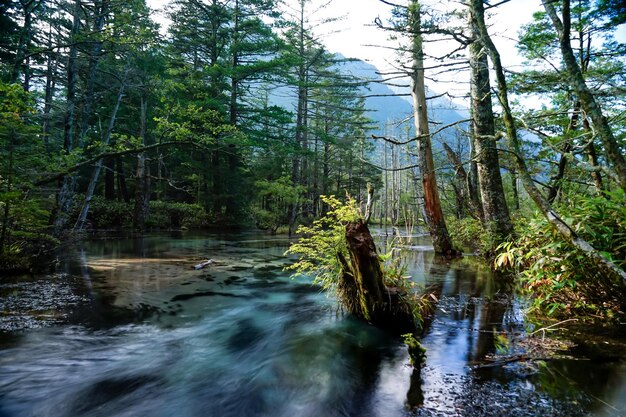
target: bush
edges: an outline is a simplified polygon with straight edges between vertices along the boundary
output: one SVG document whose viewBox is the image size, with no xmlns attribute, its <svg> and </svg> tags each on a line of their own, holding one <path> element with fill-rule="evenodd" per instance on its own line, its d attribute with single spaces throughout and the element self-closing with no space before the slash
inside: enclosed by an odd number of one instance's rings
<svg viewBox="0 0 626 417">
<path fill-rule="evenodd" d="M 100 196 L 94 196 L 91 201 L 88 217 L 91 224 L 94 229 L 111 229 L 128 228 L 132 227 L 133 209 L 133 205 L 122 201 L 112 200 L 108 200 Z M 77 209 L 80 210 L 80 204 Z"/>
<path fill-rule="evenodd" d="M 162 201 L 150 201 L 150 214 L 146 220 L 146 228 L 151 229 L 175 229 L 184 228 L 193 229 L 206 227 L 212 223 L 212 219 L 203 207 L 197 204 Z M 129 229 L 133 227 L 132 223 L 134 204 L 115 200 L 108 200 L 100 196 L 94 196 L 91 202 L 88 218 L 93 229 Z M 74 219 L 79 214 L 75 212 Z M 76 211 L 81 208 L 77 206 Z"/>
<path fill-rule="evenodd" d="M 146 227 L 151 228 L 181 228 L 192 229 L 203 228 L 215 222 L 202 206 L 196 204 L 162 201 L 150 201 L 150 213 L 146 221 Z"/>
<path fill-rule="evenodd" d="M 483 255 L 491 253 L 495 248 L 492 240 L 480 221 L 476 219 L 472 218 L 456 219 L 458 218 L 447 218 L 446 221 L 454 247 L 457 248 L 465 248 Z"/>
<path fill-rule="evenodd" d="M 614 280 L 600 272 L 594 262 L 563 239 L 543 217 L 537 214 L 533 218 L 519 220 L 516 225 L 517 240 L 500 244 L 495 261 L 496 269 L 513 269 L 519 274 L 526 290 L 532 298 L 531 312 L 560 319 L 575 317 L 585 320 L 597 318 L 604 320 L 623 320 L 626 303 L 626 286 L 623 282 Z M 606 198 L 576 196 L 566 206 L 560 207 L 560 211 L 569 214 L 566 220 L 579 235 L 623 269 L 626 265 L 626 208 L 623 204 L 624 197 L 623 193 L 614 193 Z"/>
</svg>

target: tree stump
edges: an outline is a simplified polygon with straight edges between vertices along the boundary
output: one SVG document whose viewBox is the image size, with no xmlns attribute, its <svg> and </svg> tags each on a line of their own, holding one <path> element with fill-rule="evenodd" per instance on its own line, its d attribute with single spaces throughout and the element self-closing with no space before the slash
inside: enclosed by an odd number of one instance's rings
<svg viewBox="0 0 626 417">
<path fill-rule="evenodd" d="M 387 288 L 384 283 L 384 274 L 372 236 L 365 222 L 361 219 L 355 223 L 349 223 L 346 227 L 346 238 L 350 260 L 340 259 L 344 271 L 341 284 L 343 294 L 348 301 L 347 306 L 349 311 L 378 327 L 396 334 L 400 334 L 416 332 L 417 328 L 411 307 L 397 288 Z"/>
</svg>

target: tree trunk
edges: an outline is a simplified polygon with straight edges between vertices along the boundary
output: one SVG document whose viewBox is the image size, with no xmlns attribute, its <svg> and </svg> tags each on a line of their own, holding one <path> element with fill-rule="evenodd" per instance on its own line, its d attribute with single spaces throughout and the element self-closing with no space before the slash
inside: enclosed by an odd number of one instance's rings
<svg viewBox="0 0 626 417">
<path fill-rule="evenodd" d="M 601 171 L 600 173 L 597 155 L 593 139 L 591 139 L 588 144 L 586 148 L 589 163 L 591 167 L 595 168 L 591 173 L 592 178 L 598 195 L 601 195 L 604 190 L 604 186 Z"/>
<path fill-rule="evenodd" d="M 495 136 L 495 124 L 492 106 L 491 91 L 487 54 L 482 43 L 478 41 L 479 36 L 476 20 L 471 18 L 471 29 L 475 40 L 470 46 L 471 90 L 471 110 L 473 125 L 473 139 L 478 175 L 478 182 L 482 201 L 483 219 L 484 228 L 489 231 L 497 245 L 514 231 L 511 221 L 502 183 L 498 153 Z"/>
<path fill-rule="evenodd" d="M 542 0 L 544 7 L 558 34 L 560 47 L 568 76 L 567 79 L 579 98 L 583 109 L 594 125 L 595 130 L 603 145 L 607 158 L 613 163 L 621 188 L 626 192 L 626 160 L 622 151 L 605 116 L 603 115 L 602 110 L 585 81 L 581 69 L 572 49 L 570 38 L 571 21 L 569 0 L 563 0 L 562 22 L 556 11 L 553 0 Z"/>
<path fill-rule="evenodd" d="M 417 154 L 422 180 L 424 199 L 424 207 L 425 221 L 432 239 L 435 252 L 442 254 L 455 254 L 448 232 L 442 210 L 437 185 L 428 121 L 424 79 L 423 50 L 423 42 L 421 33 L 420 10 L 419 1 L 412 0 L 409 9 L 409 17 L 413 36 L 412 47 L 413 66 L 411 75 L 412 83 L 412 94 L 414 110 L 414 118 L 417 137 Z"/>
<path fill-rule="evenodd" d="M 129 203 L 130 199 L 127 187 L 125 173 L 122 159 L 119 156 L 115 158 L 115 171 L 117 182 L 117 191 L 118 189 L 117 198 L 118 201 L 124 201 L 125 203 Z"/>
<path fill-rule="evenodd" d="M 27 63 L 26 56 L 33 37 L 32 26 L 33 28 L 32 20 L 33 14 L 40 5 L 33 0 L 28 1 L 22 1 L 20 2 L 23 12 L 23 25 L 20 31 L 15 60 L 12 70 L 10 79 L 11 83 L 18 83 L 22 74 L 24 75 L 24 81 L 22 84 L 25 91 L 29 91 L 30 77 L 29 70 Z"/>
<path fill-rule="evenodd" d="M 587 242 L 579 237 L 553 210 L 550 204 L 538 190 L 530 174 L 525 161 L 522 156 L 521 148 L 518 138 L 515 122 L 509 105 L 507 85 L 499 53 L 488 33 L 484 18 L 484 8 L 482 0 L 471 0 L 471 11 L 475 16 L 480 33 L 481 40 L 489 52 L 496 74 L 498 85 L 498 93 L 503 111 L 503 117 L 508 139 L 510 150 L 513 154 L 522 183 L 526 191 L 549 222 L 555 227 L 562 237 L 591 259 L 602 273 L 626 280 L 626 273 L 602 255 Z"/>
<path fill-rule="evenodd" d="M 135 201 L 133 221 L 134 229 L 141 233 L 145 232 L 145 223 L 149 213 L 150 186 L 149 167 L 146 160 L 146 153 L 142 152 L 137 155 Z M 145 97 L 145 90 L 141 98 L 140 109 L 141 114 L 140 125 L 140 131 L 139 135 L 143 146 L 146 146 L 147 116 L 147 101 Z"/>
<path fill-rule="evenodd" d="M 8 171 L 5 173 L 6 189 L 7 194 L 11 193 L 13 185 L 14 154 L 14 150 L 16 142 L 16 135 L 15 130 L 11 129 L 10 143 L 8 157 Z M 1 256 L 4 252 L 8 235 L 10 217 L 10 207 L 11 205 L 9 200 L 4 202 L 4 207 L 2 215 L 2 226 L 0 230 L 0 254 Z"/>
<path fill-rule="evenodd" d="M 85 225 L 91 200 L 92 200 L 95 189 L 103 163 L 102 158 L 97 161 L 85 195 L 85 197 L 82 208 L 74 227 L 74 231 L 82 231 Z M 121 83 L 118 93 L 117 99 L 111 115 L 103 143 L 103 147 L 108 147 L 114 127 L 117 114 L 124 92 L 125 87 L 127 70 Z"/>
<path fill-rule="evenodd" d="M 397 334 L 416 332 L 416 325 L 411 308 L 402 298 L 396 289 L 385 288 L 383 272 L 373 239 L 367 226 L 361 219 L 356 223 L 349 223 L 346 227 L 346 240 L 348 248 L 349 260 L 342 259 L 340 254 L 340 261 L 343 266 L 343 274 L 340 289 L 343 293 L 347 303 L 346 307 L 351 313 L 379 327 Z"/>
<path fill-rule="evenodd" d="M 51 24 L 48 33 L 48 41 L 47 46 L 51 51 L 47 53 L 46 74 L 46 78 L 44 98 L 43 121 L 42 132 L 44 145 L 48 155 L 51 151 L 49 140 L 51 127 L 51 113 L 56 84 L 55 82 L 56 70 L 58 64 L 58 60 L 55 53 L 52 50 L 53 43 L 52 42 L 52 28 Z"/>
<path fill-rule="evenodd" d="M 75 0 L 73 15 L 73 22 L 70 37 L 71 44 L 69 54 L 67 66 L 66 109 L 64 120 L 64 141 L 63 148 L 65 154 L 69 154 L 73 149 L 76 105 L 77 61 L 78 51 L 77 40 L 80 29 L 81 0 Z M 76 178 L 72 175 L 62 178 L 60 189 L 57 195 L 56 210 L 54 225 L 55 233 L 60 234 L 66 226 L 69 219 L 69 213 L 73 203 L 74 194 L 76 183 Z"/>
<path fill-rule="evenodd" d="M 557 173 L 553 178 L 552 183 L 548 191 L 547 199 L 552 205 L 561 190 L 566 168 L 568 155 L 572 151 L 573 145 L 571 139 L 566 136 L 561 152 L 561 154 L 557 168 Z M 580 115 L 580 103 L 578 100 L 574 106 L 573 113 L 569 121 L 566 133 L 568 136 L 577 128 Z"/>
<path fill-rule="evenodd" d="M 455 170 L 455 176 L 459 179 L 461 190 L 459 190 L 460 198 L 468 204 L 471 216 L 482 221 L 483 219 L 482 207 L 480 201 L 472 199 L 472 193 L 471 180 L 464 167 L 459 157 L 447 143 L 441 142 L 447 155 Z"/>
<path fill-rule="evenodd" d="M 102 49 L 102 41 L 96 40 L 92 42 L 92 47 L 89 56 L 89 62 L 86 80 L 86 89 L 83 95 L 83 100 L 82 113 L 77 143 L 80 146 L 85 146 L 84 141 L 88 131 L 93 106 L 95 91 L 95 84 L 98 64 L 100 60 Z M 108 7 L 108 0 L 94 1 L 94 20 L 92 31 L 97 40 L 101 35 L 104 25 Z"/>
<path fill-rule="evenodd" d="M 113 157 L 108 157 L 103 159 L 104 169 L 105 167 L 104 180 L 104 198 L 108 201 L 112 201 L 116 199 L 115 186 L 115 163 Z"/>
<path fill-rule="evenodd" d="M 518 210 L 520 209 L 520 204 L 518 186 L 518 180 L 517 171 L 513 168 L 509 170 L 511 177 L 511 187 L 513 196 L 513 209 L 517 211 Z"/>
</svg>

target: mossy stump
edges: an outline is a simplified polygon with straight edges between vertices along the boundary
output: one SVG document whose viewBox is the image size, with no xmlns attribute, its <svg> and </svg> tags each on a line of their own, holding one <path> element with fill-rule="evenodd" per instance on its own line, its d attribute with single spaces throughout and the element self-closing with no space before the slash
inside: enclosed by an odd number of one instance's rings
<svg viewBox="0 0 626 417">
<path fill-rule="evenodd" d="M 384 283 L 384 274 L 374 242 L 366 223 L 362 219 L 346 224 L 346 240 L 348 248 L 349 260 L 339 254 L 343 272 L 340 284 L 340 290 L 343 294 L 344 300 L 350 300 L 346 306 L 351 313 L 382 329 L 398 335 L 417 332 L 417 328 L 411 307 L 397 288 L 387 288 Z"/>
</svg>

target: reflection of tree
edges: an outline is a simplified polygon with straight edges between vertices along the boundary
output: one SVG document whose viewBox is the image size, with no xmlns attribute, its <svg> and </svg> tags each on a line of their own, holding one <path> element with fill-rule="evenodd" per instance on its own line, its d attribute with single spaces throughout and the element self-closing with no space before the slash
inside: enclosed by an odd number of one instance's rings
<svg viewBox="0 0 626 417">
<path fill-rule="evenodd" d="M 412 409 L 422 406 L 424 402 L 424 395 L 422 387 L 423 380 L 421 374 L 421 368 L 414 368 L 410 380 L 410 384 L 405 404 L 407 408 Z M 436 255 L 430 259 L 430 263 L 428 266 L 423 255 L 416 259 L 425 272 L 427 268 L 429 273 L 425 273 L 425 277 L 446 277 L 450 269 L 450 260 L 444 256 Z M 438 301 L 441 297 L 444 286 L 444 279 L 438 279 L 432 284 L 427 286 L 424 292 L 431 295 Z M 434 307 L 429 313 L 422 318 L 421 334 L 422 338 L 430 329 L 434 320 L 436 310 Z"/>
<path fill-rule="evenodd" d="M 410 380 L 410 385 L 409 389 L 407 393 L 406 407 L 409 409 L 413 409 L 422 406 L 424 402 L 424 395 L 422 387 L 421 369 L 414 368 Z"/>
</svg>

